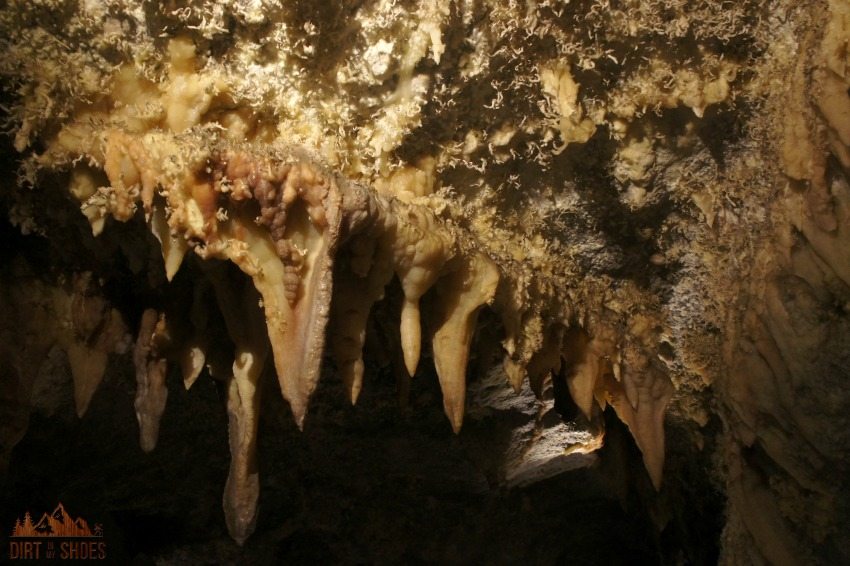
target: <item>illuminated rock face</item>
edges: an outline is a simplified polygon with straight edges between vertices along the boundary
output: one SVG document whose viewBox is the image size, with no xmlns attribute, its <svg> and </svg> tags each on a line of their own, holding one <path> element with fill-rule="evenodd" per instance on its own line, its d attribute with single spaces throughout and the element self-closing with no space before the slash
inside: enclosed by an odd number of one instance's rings
<svg viewBox="0 0 850 566">
<path fill-rule="evenodd" d="M 467 406 L 468 360 L 476 358 L 474 403 L 506 403 L 486 390 L 492 376 L 540 397 L 534 440 L 511 459 L 508 482 L 522 483 L 565 454 L 593 452 L 603 436 L 589 432 L 571 445 L 542 416 L 553 411 L 552 388 L 565 386 L 589 431 L 600 431 L 602 411 L 610 405 L 632 434 L 653 487 L 660 489 L 665 461 L 665 417 L 693 435 L 715 415 L 723 421 L 720 476 L 729 498 L 723 546 L 727 562 L 765 559 L 778 563 L 847 557 L 840 545 L 848 467 L 848 344 L 850 108 L 846 73 L 849 9 L 845 2 L 806 4 L 627 2 L 620 3 L 368 2 L 352 8 L 305 2 L 282 8 L 271 2 L 50 2 L 9 3 L 0 15 L 4 41 L 1 61 L 20 182 L 5 184 L 2 198 L 11 222 L 23 232 L 48 237 L 65 274 L 36 275 L 22 250 L 4 275 L 3 356 L 9 415 L 1 440 L 5 458 L 24 432 L 33 375 L 54 345 L 67 352 L 81 416 L 103 375 L 109 353 L 132 355 L 138 386 L 135 405 L 143 450 L 154 450 L 167 397 L 168 367 L 179 367 L 187 389 L 204 373 L 226 384 L 231 466 L 223 500 L 228 530 L 241 543 L 254 530 L 259 492 L 256 447 L 261 379 L 274 373 L 299 428 L 304 424 L 323 363 L 331 360 L 352 404 L 369 381 L 363 350 L 370 336 L 381 346 L 402 388 L 432 358 L 450 425 L 459 434 Z M 110 300 L 108 250 L 121 249 L 131 272 L 152 292 L 130 308 Z M 87 220 L 94 240 L 66 236 L 70 207 Z M 190 283 L 176 283 L 180 270 L 191 270 Z"/>
</svg>

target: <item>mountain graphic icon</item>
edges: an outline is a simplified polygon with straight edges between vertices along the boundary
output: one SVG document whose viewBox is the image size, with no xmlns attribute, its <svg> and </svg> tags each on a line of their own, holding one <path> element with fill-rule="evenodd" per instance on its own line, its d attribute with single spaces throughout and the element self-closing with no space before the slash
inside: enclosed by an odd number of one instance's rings
<svg viewBox="0 0 850 566">
<path fill-rule="evenodd" d="M 25 514 L 24 522 L 18 520 L 13 531 L 12 537 L 83 537 L 102 536 L 102 529 L 96 526 L 97 535 L 93 534 L 87 522 L 82 517 L 74 518 L 68 513 L 60 502 L 51 514 L 44 513 L 36 523 L 32 523 L 29 513 Z"/>
</svg>

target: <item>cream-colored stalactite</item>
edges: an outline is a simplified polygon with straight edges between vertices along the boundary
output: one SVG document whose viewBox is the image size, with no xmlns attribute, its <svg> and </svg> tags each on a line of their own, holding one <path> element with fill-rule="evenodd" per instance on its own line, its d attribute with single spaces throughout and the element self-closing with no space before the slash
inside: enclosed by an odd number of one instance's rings
<svg viewBox="0 0 850 566">
<path fill-rule="evenodd" d="M 339 197 L 335 185 L 331 184 L 326 195 L 319 197 L 311 194 L 312 189 L 308 187 L 302 195 L 302 200 L 290 208 L 284 238 L 289 240 L 304 253 L 297 298 L 292 307 L 288 327 L 281 344 L 274 343 L 276 367 L 282 386 L 286 382 L 293 384 L 295 388 L 290 401 L 297 424 L 302 427 L 309 397 L 315 389 L 320 375 L 326 328 L 330 313 L 333 279 L 333 257 L 337 243 L 340 219 L 339 210 Z"/>
<path fill-rule="evenodd" d="M 210 283 L 203 279 L 193 288 L 192 304 L 189 317 L 192 328 L 192 333 L 179 355 L 178 360 L 184 380 L 184 387 L 188 390 L 196 381 L 207 362 L 207 351 L 209 347 L 209 340 L 206 335 L 210 331 L 208 321 L 209 316 L 203 298 Z"/>
<path fill-rule="evenodd" d="M 405 363 L 408 372 L 412 377 L 417 370 L 421 349 L 421 328 L 419 300 L 431 287 L 436 281 L 444 264 L 454 255 L 454 238 L 450 233 L 437 227 L 437 221 L 431 211 L 418 207 L 410 207 L 396 211 L 394 229 L 387 232 L 387 236 L 392 245 L 395 270 L 399 278 L 404 295 L 401 315 L 400 334 Z"/>
<path fill-rule="evenodd" d="M 507 292 L 503 289 L 497 290 L 496 303 L 505 331 L 505 338 L 501 344 L 505 352 L 502 365 L 509 382 L 516 393 L 519 394 L 527 374 L 526 369 L 527 359 L 522 359 L 521 341 L 520 337 L 524 328 L 524 315 L 519 303 L 519 298 L 516 294 Z"/>
<path fill-rule="evenodd" d="M 184 385 L 187 390 L 195 383 L 204 367 L 206 359 L 205 351 L 202 347 L 195 345 L 190 345 L 184 351 L 179 361 L 184 381 Z"/>
<path fill-rule="evenodd" d="M 568 334 L 564 342 L 563 356 L 571 370 L 567 375 L 567 383 L 571 396 L 576 404 L 588 419 L 592 418 L 593 402 L 595 397 L 603 409 L 606 404 L 612 405 L 621 421 L 627 425 L 642 453 L 644 463 L 655 489 L 660 488 L 664 461 L 664 416 L 666 407 L 673 394 L 673 386 L 668 376 L 651 365 L 649 356 L 639 344 L 630 343 L 618 348 L 618 334 L 612 327 L 597 323 L 592 330 L 595 335 L 591 338 L 584 331 L 574 330 Z M 643 337 L 647 336 L 648 321 L 638 315 L 631 325 L 630 332 Z"/>
<path fill-rule="evenodd" d="M 188 244 L 183 237 L 172 232 L 168 224 L 166 216 L 166 210 L 164 206 L 156 204 L 152 206 L 152 212 L 150 222 L 150 230 L 160 243 L 161 250 L 167 279 L 171 281 L 178 270 L 189 248 Z"/>
<path fill-rule="evenodd" d="M 664 418 L 666 407 L 672 397 L 673 385 L 666 373 L 654 366 L 649 351 L 653 349 L 652 337 L 655 333 L 652 319 L 638 313 L 630 319 L 626 342 L 618 338 L 619 334 L 607 325 L 596 325 L 594 337 L 587 347 L 589 366 L 585 371 L 591 372 L 594 358 L 601 366 L 596 371 L 596 387 L 595 394 L 603 407 L 606 403 L 612 406 L 620 420 L 627 425 L 642 455 L 645 467 L 655 488 L 660 489 L 663 474 L 665 437 L 664 430 Z"/>
<path fill-rule="evenodd" d="M 463 421 L 466 393 L 466 371 L 470 348 L 479 309 L 493 300 L 499 280 L 499 270 L 493 261 L 480 252 L 462 261 L 459 268 L 441 279 L 437 284 L 437 323 L 432 342 L 434 360 L 442 391 L 444 409 L 455 433 L 459 432 Z"/>
<path fill-rule="evenodd" d="M 565 328 L 560 324 L 555 324 L 544 332 L 541 346 L 531 357 L 526 367 L 526 371 L 531 388 L 537 397 L 542 399 L 547 380 L 551 382 L 551 374 L 560 372 L 562 365 L 562 345 Z"/>
<path fill-rule="evenodd" d="M 79 342 L 73 342 L 62 346 L 66 351 L 74 384 L 74 396 L 77 415 L 81 418 L 86 412 L 92 397 L 102 380 L 105 373 L 108 360 L 108 353 L 90 348 Z"/>
<path fill-rule="evenodd" d="M 502 364 L 509 382 L 518 395 L 521 391 L 523 382 L 528 375 L 527 368 L 535 354 L 543 348 L 547 338 L 545 325 L 539 311 L 528 308 L 529 282 L 526 278 L 507 280 L 499 286 L 494 303 L 494 309 L 502 321 L 505 331 L 505 337 L 502 343 L 505 353 Z"/>
<path fill-rule="evenodd" d="M 258 385 L 268 354 L 268 341 L 265 332 L 263 316 L 259 308 L 259 295 L 249 284 L 240 286 L 229 280 L 226 269 L 221 268 L 210 271 L 218 306 L 223 315 L 228 332 L 235 345 L 232 373 L 227 383 L 227 407 L 229 422 L 229 439 L 231 462 L 223 497 L 223 505 L 228 531 L 240 545 L 252 534 L 256 524 L 259 493 L 259 477 L 257 463 L 256 448 L 260 398 Z"/>
<path fill-rule="evenodd" d="M 354 239 L 349 244 L 351 255 L 348 264 L 335 281 L 333 316 L 334 324 L 331 330 L 331 338 L 336 362 L 351 403 L 355 404 L 362 388 L 364 369 L 362 352 L 366 336 L 366 328 L 372 305 L 383 297 L 385 287 L 393 277 L 393 268 L 391 260 L 392 251 L 383 240 L 377 239 L 371 233 Z"/>
<path fill-rule="evenodd" d="M 106 204 L 109 211 L 117 220 L 125 221 L 130 219 L 134 213 L 136 200 L 141 200 L 145 212 L 146 218 L 150 218 L 151 210 L 155 190 L 162 176 L 161 170 L 144 142 L 135 137 L 118 130 L 110 130 L 106 135 L 104 170 L 112 187 Z"/>
<path fill-rule="evenodd" d="M 231 455 L 230 469 L 223 496 L 223 505 L 227 527 L 230 534 L 240 545 L 253 533 L 256 525 L 259 494 L 259 478 L 256 457 L 256 440 L 259 406 L 258 383 L 265 361 L 266 352 L 256 353 L 237 345 L 236 358 L 233 364 L 233 378 L 228 382 L 227 397 L 227 407 L 229 422 L 229 440 Z"/>
<path fill-rule="evenodd" d="M 137 386 L 134 405 L 139 426 L 141 449 L 146 452 L 152 451 L 157 444 L 161 418 L 164 411 L 168 394 L 165 382 L 167 370 L 167 360 L 159 354 L 159 344 L 165 332 L 164 319 L 155 309 L 146 309 L 143 313 L 133 355 L 136 374 Z"/>
<path fill-rule="evenodd" d="M 117 311 L 111 308 L 105 327 L 95 339 L 93 344 L 80 340 L 68 343 L 60 338 L 60 344 L 66 349 L 74 383 L 74 397 L 77 414 L 80 418 L 85 414 L 92 398 L 103 378 L 106 370 L 109 354 L 115 350 L 120 335 L 125 331 L 120 315 Z"/>
<path fill-rule="evenodd" d="M 300 219 L 290 217 L 287 229 L 288 234 L 291 238 L 298 229 L 303 230 L 301 243 L 306 251 L 302 275 L 302 287 L 298 300 L 291 307 L 284 282 L 286 277 L 284 266 L 276 251 L 275 245 L 268 233 L 252 222 L 234 219 L 222 226 L 223 235 L 229 240 L 221 248 L 219 254 L 231 260 L 252 278 L 255 286 L 262 296 L 268 334 L 271 343 L 278 377 L 283 395 L 290 404 L 296 423 L 302 428 L 310 395 L 315 388 L 319 376 L 325 329 L 329 313 L 331 286 L 330 260 L 327 241 L 310 223 L 309 219 Z"/>
<path fill-rule="evenodd" d="M 594 343 L 582 329 L 574 329 L 565 338 L 562 354 L 570 370 L 566 376 L 567 384 L 571 397 L 587 419 L 591 419 L 592 415 L 595 388 L 602 369 L 603 343 Z"/>
<path fill-rule="evenodd" d="M 505 372 L 508 380 L 515 392 L 521 391 L 522 384 L 527 376 L 525 365 L 514 360 L 506 355 L 503 359 L 503 369 Z"/>
<path fill-rule="evenodd" d="M 609 379 L 607 386 L 610 396 L 610 402 L 619 417 L 628 427 L 638 447 L 641 451 L 644 463 L 655 488 L 660 489 L 664 463 L 665 451 L 664 419 L 666 407 L 673 395 L 673 386 L 668 376 L 651 366 L 647 355 L 636 348 L 627 347 L 624 357 L 622 376 L 622 384 Z"/>
<path fill-rule="evenodd" d="M 73 284 L 73 293 L 69 296 L 62 288 L 53 288 L 52 295 L 53 309 L 60 324 L 56 328 L 55 340 L 67 355 L 74 384 L 74 397 L 77 414 L 81 418 L 86 412 L 92 397 L 102 380 L 106 369 L 109 354 L 117 348 L 125 333 L 124 325 L 119 313 L 108 306 L 105 300 L 98 296 L 89 294 L 88 288 L 92 274 L 82 274 L 74 277 Z"/>
<path fill-rule="evenodd" d="M 178 270 L 189 248 L 186 237 L 206 237 L 209 230 L 215 226 L 209 221 L 216 216 L 216 195 L 206 184 L 197 182 L 191 172 L 179 174 L 179 180 L 173 182 L 160 165 L 164 159 L 174 159 L 179 152 L 170 137 L 159 134 L 151 134 L 140 138 L 118 130 L 110 130 L 106 136 L 104 170 L 111 187 L 100 190 L 86 201 L 83 207 L 97 236 L 102 229 L 104 217 L 107 213 L 122 221 L 129 220 L 135 211 L 136 201 L 140 200 L 151 232 L 159 240 L 167 278 L 171 280 Z M 166 201 L 153 202 L 157 188 L 167 186 Z"/>
</svg>

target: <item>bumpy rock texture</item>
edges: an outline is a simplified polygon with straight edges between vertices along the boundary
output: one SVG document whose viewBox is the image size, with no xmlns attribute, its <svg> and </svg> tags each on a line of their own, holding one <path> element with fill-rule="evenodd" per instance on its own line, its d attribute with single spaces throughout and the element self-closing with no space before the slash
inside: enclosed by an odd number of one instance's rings
<svg viewBox="0 0 850 566">
<path fill-rule="evenodd" d="M 38 370 L 56 346 L 68 355 L 78 414 L 84 414 L 113 354 L 132 356 L 137 384 L 135 407 L 143 450 L 155 449 L 168 394 L 169 367 L 179 368 L 187 389 L 203 374 L 222 382 L 226 391 L 231 461 L 223 509 L 230 535 L 243 542 L 256 527 L 258 494 L 257 433 L 263 379 L 275 374 L 296 423 L 303 428 L 324 363 L 353 404 L 382 366 L 391 368 L 403 397 L 414 375 L 436 372 L 450 426 L 460 433 L 465 411 L 527 403 L 524 443 L 505 454 L 504 478 L 523 484 L 566 455 L 592 452 L 603 442 L 603 411 L 610 406 L 633 436 L 652 486 L 662 488 L 666 427 L 680 432 L 680 449 L 711 450 L 707 474 L 720 483 L 727 496 L 721 558 L 728 563 L 835 563 L 848 560 L 850 458 L 850 188 L 849 3 L 772 1 L 388 2 L 343 3 L 212 0 L 158 2 L 45 0 L 7 3 L 0 13 L 6 128 L 13 137 L 4 157 L 3 206 L 15 234 L 2 270 L 2 456 L 4 463 L 25 432 Z M 576 406 L 567 423 L 554 408 L 566 397 Z M 513 402 L 498 387 L 507 381 L 520 396 Z"/>
</svg>

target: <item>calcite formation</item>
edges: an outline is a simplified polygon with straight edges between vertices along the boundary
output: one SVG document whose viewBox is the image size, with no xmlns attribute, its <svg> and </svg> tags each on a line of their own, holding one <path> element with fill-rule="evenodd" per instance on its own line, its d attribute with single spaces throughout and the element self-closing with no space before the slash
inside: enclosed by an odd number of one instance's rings
<svg viewBox="0 0 850 566">
<path fill-rule="evenodd" d="M 371 374 L 362 354 L 370 337 L 383 347 L 401 386 L 433 363 L 449 424 L 459 434 L 467 407 L 467 379 L 506 379 L 518 393 L 528 385 L 551 415 L 553 386 L 565 386 L 590 434 L 578 446 L 556 446 L 539 434 L 541 452 L 590 452 L 601 445 L 601 413 L 609 406 L 630 429 L 654 489 L 662 488 L 666 418 L 699 442 L 699 428 L 716 416 L 723 422 L 720 477 L 729 498 L 723 555 L 728 562 L 790 563 L 848 557 L 840 542 L 848 462 L 846 368 L 848 354 L 850 105 L 847 74 L 850 7 L 844 0 L 821 2 L 458 2 L 454 1 L 335 3 L 216 0 L 166 2 L 43 0 L 5 3 L 0 15 L 6 122 L 13 139 L 2 199 L 11 224 L 22 233 L 50 241 L 59 269 L 36 269 L 36 252 L 12 253 L 3 274 L 3 395 L 10 414 L 1 439 L 5 458 L 24 432 L 33 372 L 54 344 L 66 351 L 82 416 L 112 354 L 132 354 L 138 386 L 135 405 L 143 450 L 154 450 L 167 398 L 169 367 L 179 368 L 187 389 L 203 374 L 226 383 L 232 461 L 223 501 L 229 532 L 241 544 L 255 529 L 260 486 L 256 452 L 261 379 L 273 373 L 299 427 L 304 425 L 323 364 L 330 362 L 354 404 Z M 149 289 L 128 299 L 110 289 L 110 277 Z M 84 217 L 90 234 L 71 229 Z M 126 259 L 116 276 L 115 250 Z"/>
</svg>

